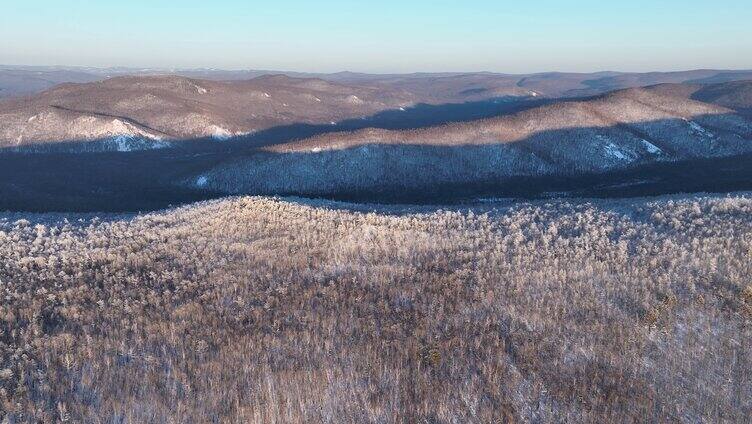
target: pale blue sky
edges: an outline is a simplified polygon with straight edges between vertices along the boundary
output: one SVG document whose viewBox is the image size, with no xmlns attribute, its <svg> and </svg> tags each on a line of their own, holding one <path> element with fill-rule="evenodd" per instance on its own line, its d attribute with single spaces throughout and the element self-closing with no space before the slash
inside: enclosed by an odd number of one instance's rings
<svg viewBox="0 0 752 424">
<path fill-rule="evenodd" d="M 570 71 L 621 70 L 626 71 L 675 70 L 695 68 L 752 68 L 752 7 L 749 0 L 642 0 L 532 1 L 471 0 L 289 1 L 193 0 L 169 1 L 4 0 L 0 5 L 0 64 L 160 67 L 212 67 L 230 69 L 270 69 L 331 72 L 345 70 L 374 72 L 447 71 L 492 71 L 516 73 L 553 70 Z"/>
</svg>

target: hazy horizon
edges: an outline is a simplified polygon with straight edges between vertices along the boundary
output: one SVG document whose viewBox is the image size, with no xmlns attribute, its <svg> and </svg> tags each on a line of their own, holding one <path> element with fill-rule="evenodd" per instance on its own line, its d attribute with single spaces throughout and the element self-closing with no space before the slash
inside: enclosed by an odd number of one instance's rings
<svg viewBox="0 0 752 424">
<path fill-rule="evenodd" d="M 297 0 L 276 4 L 248 4 L 235 0 L 222 0 L 209 4 L 192 0 L 176 5 L 165 2 L 132 1 L 125 5 L 79 0 L 64 3 L 44 0 L 30 4 L 14 0 L 0 17 L 0 37 L 11 41 L 0 46 L 0 64 L 15 65 L 153 68 L 213 68 L 231 70 L 260 69 L 321 73 L 347 71 L 368 73 L 469 72 L 483 71 L 516 74 L 543 72 L 593 72 L 609 70 L 625 72 L 669 71 L 695 69 L 752 69 L 752 39 L 752 30 L 748 24 L 752 10 L 745 1 L 733 0 L 719 6 L 700 1 L 669 0 L 660 4 L 644 1 L 603 4 L 591 0 L 565 4 L 551 0 L 530 4 L 506 4 L 483 0 L 472 6 L 451 1 L 418 1 L 405 4 L 390 0 L 372 6 L 334 0 L 313 4 Z"/>
<path fill-rule="evenodd" d="M 150 66 L 86 65 L 43 63 L 36 64 L 30 63 L 18 63 L 0 62 L 0 67 L 7 67 L 23 69 L 39 68 L 44 69 L 78 69 L 82 70 L 91 69 L 101 70 L 116 69 L 127 71 L 163 71 L 168 72 L 187 71 L 250 72 L 271 72 L 313 74 L 357 73 L 378 75 L 401 74 L 429 74 L 433 73 L 440 74 L 477 74 L 484 73 L 504 75 L 519 75 L 567 73 L 577 74 L 614 73 L 665 73 L 703 71 L 708 70 L 724 72 L 752 71 L 752 67 L 746 68 L 738 68 L 716 67 L 655 69 L 649 68 L 638 70 L 608 69 L 598 69 L 575 71 L 564 69 L 544 69 L 527 72 L 506 72 L 502 70 L 474 69 L 440 70 L 409 70 L 391 72 L 387 71 L 377 72 L 360 71 L 351 69 L 343 69 L 327 71 L 317 71 L 306 69 L 279 69 L 261 66 L 257 67 L 234 68 L 211 66 L 184 67 L 180 66 Z"/>
</svg>

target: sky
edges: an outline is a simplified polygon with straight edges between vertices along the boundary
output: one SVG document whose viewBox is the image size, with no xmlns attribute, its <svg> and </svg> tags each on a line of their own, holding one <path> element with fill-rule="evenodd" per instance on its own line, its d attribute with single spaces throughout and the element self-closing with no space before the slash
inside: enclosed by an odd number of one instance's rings
<svg viewBox="0 0 752 424">
<path fill-rule="evenodd" d="M 552 71 L 588 72 L 605 70 L 628 71 L 662 71 L 704 68 L 725 69 L 752 69 L 752 5 L 749 0 L 592 0 L 519 0 L 512 2 L 500 0 L 381 0 L 377 1 L 341 0 L 250 1 L 234 0 L 132 0 L 128 1 L 42 0 L 4 0 L 0 1 L 0 64 L 13 65 L 118 66 L 146 68 L 191 68 L 256 69 L 317 72 L 357 71 L 361 72 L 486 71 L 517 73 Z"/>
</svg>

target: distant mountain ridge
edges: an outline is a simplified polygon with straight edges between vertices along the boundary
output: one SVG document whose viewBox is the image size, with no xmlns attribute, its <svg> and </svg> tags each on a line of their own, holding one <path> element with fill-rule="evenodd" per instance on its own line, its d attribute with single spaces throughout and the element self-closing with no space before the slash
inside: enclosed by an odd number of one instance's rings
<svg viewBox="0 0 752 424">
<path fill-rule="evenodd" d="M 79 70 L 57 69 L 39 68 L 41 69 L 21 69 L 4 67 L 0 65 L 0 99 L 27 95 L 43 91 L 61 83 L 74 82 L 82 83 L 96 81 L 102 78 L 100 76 L 87 72 Z"/>
<path fill-rule="evenodd" d="M 489 95 L 498 94 L 513 95 L 523 89 L 532 90 L 552 97 L 593 95 L 618 89 L 666 83 L 713 83 L 752 79 L 752 70 L 716 70 L 708 69 L 668 72 L 616 72 L 612 71 L 585 73 L 547 72 L 524 74 L 511 74 L 488 72 L 422 72 L 402 74 L 371 74 L 347 71 L 331 73 L 296 72 L 273 70 L 227 70 L 206 68 L 190 69 L 150 68 L 103 68 L 47 66 L 18 66 L 0 65 L 0 98 L 34 94 L 63 82 L 88 82 L 122 76 L 176 75 L 189 78 L 221 81 L 246 80 L 265 75 L 284 75 L 295 78 L 316 78 L 339 83 L 357 85 L 365 84 L 380 87 L 399 87 L 408 88 L 417 93 L 423 92 L 424 97 L 434 96 L 438 101 L 461 100 L 466 98 L 461 93 L 472 90 Z M 427 90 L 429 83 L 433 88 Z"/>
<path fill-rule="evenodd" d="M 527 138 L 536 133 L 558 130 L 609 127 L 671 119 L 689 121 L 694 117 L 724 119 L 713 125 L 723 131 L 748 123 L 737 114 L 752 107 L 752 81 L 739 81 L 710 85 L 676 84 L 662 84 L 648 87 L 619 90 L 584 100 L 567 100 L 523 111 L 513 115 L 410 131 L 394 131 L 370 129 L 352 133 L 340 133 L 321 136 L 273 147 L 272 150 L 285 151 L 312 148 L 344 148 L 365 143 L 435 144 L 439 145 L 454 144 L 458 145 L 513 142 Z"/>
<path fill-rule="evenodd" d="M 588 97 L 619 88 L 685 80 L 706 81 L 752 77 L 752 71 L 720 71 L 706 70 L 666 73 L 635 74 L 611 72 L 588 74 L 562 73 L 544 73 L 525 76 L 487 73 L 423 73 L 400 75 L 371 75 L 346 72 L 313 76 L 268 74 L 263 71 L 176 70 L 171 75 L 151 75 L 155 70 L 110 69 L 106 70 L 42 68 L 22 69 L 13 68 L 7 72 L 51 75 L 49 84 L 67 78 L 82 80 L 122 74 L 92 82 L 71 84 L 64 83 L 29 97 L 14 97 L 0 101 L 0 147 L 13 147 L 60 141 L 110 140 L 120 150 L 169 146 L 169 140 L 208 137 L 224 139 L 247 135 L 272 128 L 300 124 L 320 125 L 367 117 L 377 113 L 423 104 L 433 105 L 458 104 L 504 98 L 524 99 L 529 98 L 548 99 Z M 741 94 L 726 92 L 716 100 L 719 105 L 749 104 L 749 99 Z M 687 90 L 695 90 L 698 96 L 712 96 L 710 84 L 685 84 Z M 180 72 L 228 80 L 200 79 L 176 75 Z M 749 113 L 749 109 L 735 108 L 740 113 Z M 253 79 L 233 79 L 252 75 Z M 140 74 L 128 77 L 127 72 Z"/>
</svg>

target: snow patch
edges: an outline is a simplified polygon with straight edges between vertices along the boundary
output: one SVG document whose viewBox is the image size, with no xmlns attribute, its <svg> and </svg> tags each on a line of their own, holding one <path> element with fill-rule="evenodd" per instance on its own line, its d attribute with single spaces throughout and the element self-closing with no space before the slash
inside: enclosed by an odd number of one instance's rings
<svg viewBox="0 0 752 424">
<path fill-rule="evenodd" d="M 264 97 L 269 98 L 271 97 L 270 94 L 265 92 L 264 94 L 263 92 Z"/>
<path fill-rule="evenodd" d="M 256 131 L 256 129 L 251 129 L 247 131 L 236 131 L 234 134 L 234 136 L 238 137 L 247 136 L 255 133 Z"/>
<path fill-rule="evenodd" d="M 124 135 L 120 135 L 113 138 L 111 142 L 114 142 L 116 146 L 116 150 L 121 152 L 125 152 L 133 150 L 133 147 L 129 143 L 131 137 Z"/>
<path fill-rule="evenodd" d="M 658 147 L 646 140 L 642 139 L 641 143 L 649 153 L 654 154 L 662 154 L 662 150 Z"/>
<path fill-rule="evenodd" d="M 621 160 L 629 160 L 632 158 L 630 158 L 622 152 L 620 151 L 616 145 L 612 143 L 608 143 L 605 147 L 607 154 Z"/>
<path fill-rule="evenodd" d="M 212 125 L 207 128 L 207 132 L 211 138 L 222 141 L 227 140 L 234 137 L 240 137 L 250 135 L 256 132 L 255 128 L 247 131 L 237 131 L 233 132 L 227 129 L 217 125 Z"/>
<path fill-rule="evenodd" d="M 215 125 L 209 126 L 209 131 L 211 138 L 222 141 L 232 138 L 235 134 L 228 130 L 222 127 Z"/>
<path fill-rule="evenodd" d="M 114 132 L 122 134 L 131 134 L 131 128 L 122 121 L 118 119 L 114 119 L 112 122 Z"/>
<path fill-rule="evenodd" d="M 537 91 L 529 91 L 529 95 L 533 97 L 535 97 L 539 96 L 539 93 L 535 92 Z"/>
<path fill-rule="evenodd" d="M 606 154 L 617 159 L 624 161 L 631 161 L 635 159 L 629 154 L 620 150 L 618 146 L 611 141 L 606 137 L 601 135 L 597 135 L 596 138 L 604 142 L 605 142 L 604 147 Z"/>
<path fill-rule="evenodd" d="M 365 102 L 358 97 L 354 95 L 351 95 L 347 97 L 347 101 L 354 104 L 362 104 Z"/>
<path fill-rule="evenodd" d="M 707 137 L 712 138 L 714 137 L 714 134 L 703 127 L 699 124 L 693 121 L 684 119 L 685 120 L 693 131 L 699 134 Z"/>
<path fill-rule="evenodd" d="M 321 102 L 321 99 L 317 97 L 314 98 L 316 102 Z"/>
<path fill-rule="evenodd" d="M 162 137 L 160 136 L 141 129 L 134 125 L 128 122 L 125 122 L 119 119 L 114 119 L 112 122 L 112 127 L 108 132 L 116 138 L 123 136 L 130 139 L 148 139 L 156 141 L 161 141 Z"/>
<path fill-rule="evenodd" d="M 198 94 L 205 94 L 209 91 L 206 89 L 196 84 L 192 84 Z"/>
<path fill-rule="evenodd" d="M 28 118 L 27 122 L 32 122 L 38 118 L 38 115 L 34 115 L 29 118 Z"/>
<path fill-rule="evenodd" d="M 170 147 L 170 143 L 165 141 L 152 139 L 130 135 L 118 135 L 105 141 L 105 146 L 111 146 L 112 150 L 120 152 L 126 152 L 146 150 L 159 149 Z"/>
<path fill-rule="evenodd" d="M 406 109 L 403 107 L 399 107 L 400 112 L 401 111 L 405 111 Z"/>
<path fill-rule="evenodd" d="M 316 148 L 312 148 L 311 151 L 313 153 L 317 153 L 321 152 L 322 149 L 319 147 L 314 147 Z"/>
</svg>

